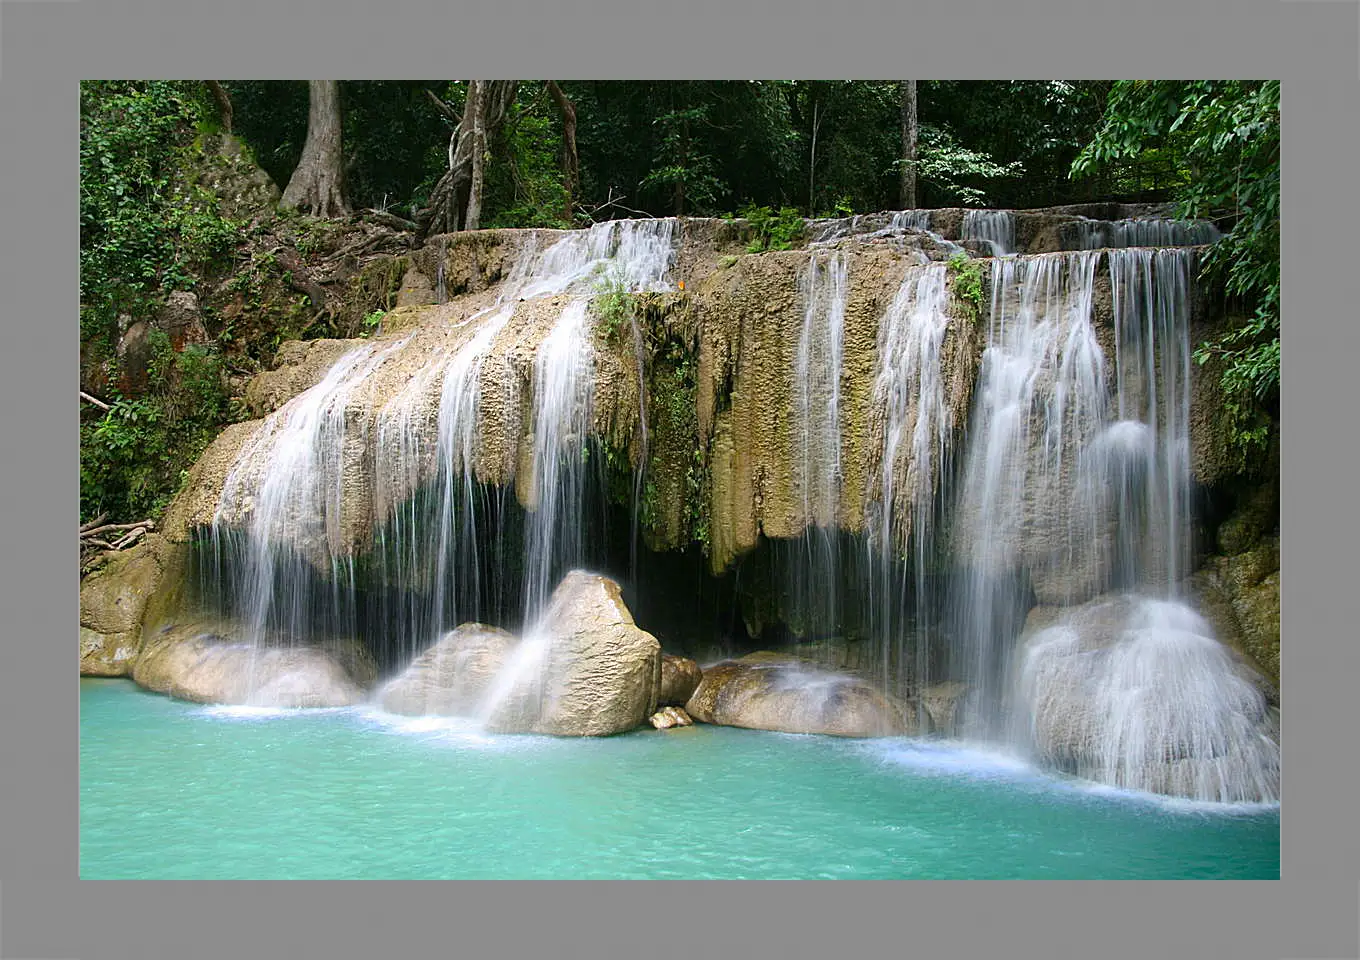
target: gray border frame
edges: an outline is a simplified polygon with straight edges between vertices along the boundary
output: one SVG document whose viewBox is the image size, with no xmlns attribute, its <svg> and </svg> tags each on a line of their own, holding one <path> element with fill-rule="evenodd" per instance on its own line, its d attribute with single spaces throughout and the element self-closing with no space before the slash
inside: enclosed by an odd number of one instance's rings
<svg viewBox="0 0 1360 960">
<path fill-rule="evenodd" d="M 317 957 L 412 955 L 693 956 L 893 954 L 974 957 L 1032 952 L 1045 957 L 1223 956 L 1301 960 L 1359 957 L 1355 763 L 1350 706 L 1360 655 L 1346 612 L 1353 588 L 1340 526 L 1355 524 L 1343 498 L 1354 467 L 1352 369 L 1360 350 L 1354 307 L 1342 287 L 1353 278 L 1360 41 L 1355 3 L 1288 3 L 1277 0 L 992 0 L 959 0 L 912 9 L 852 0 L 818 4 L 772 0 L 653 6 L 622 0 L 536 6 L 513 0 L 460 10 L 431 0 L 395 0 L 360 8 L 309 0 L 186 5 L 182 0 L 81 0 L 65 3 L 9 2 L 0 14 L 0 191 L 6 240 L 0 270 L 6 331 L 3 384 L 7 429 L 5 597 L 7 650 L 0 676 L 0 958 Z M 1055 885 L 676 883 L 662 889 L 638 884 L 79 882 L 75 643 L 76 553 L 58 532 L 71 521 L 78 483 L 72 386 L 77 354 L 75 80 L 119 76 L 408 76 L 415 72 L 579 77 L 934 76 L 1279 76 L 1285 83 L 1286 476 L 1283 515 L 1287 803 L 1283 806 L 1282 880 L 1275 885 L 1062 883 Z"/>
</svg>

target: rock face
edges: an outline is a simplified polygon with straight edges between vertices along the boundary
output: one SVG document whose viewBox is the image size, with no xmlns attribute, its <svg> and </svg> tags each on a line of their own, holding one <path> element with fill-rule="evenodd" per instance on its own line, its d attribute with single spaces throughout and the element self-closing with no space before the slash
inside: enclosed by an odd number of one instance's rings
<svg viewBox="0 0 1360 960">
<path fill-rule="evenodd" d="M 724 661 L 705 670 L 701 683 L 685 707 L 688 714 L 700 722 L 782 732 L 857 737 L 893 736 L 915 732 L 914 712 L 885 696 L 861 679 L 824 670 L 808 662 L 764 651 L 735 660 Z"/>
<path fill-rule="evenodd" d="M 957 681 L 948 681 L 922 689 L 919 695 L 921 703 L 930 719 L 934 732 L 951 737 L 956 731 L 957 712 L 959 704 L 967 691 L 967 685 Z"/>
<path fill-rule="evenodd" d="M 662 653 L 661 681 L 658 696 L 658 706 L 683 706 L 689 699 L 697 688 L 702 678 L 702 670 L 694 660 Z"/>
<path fill-rule="evenodd" d="M 654 636 L 638 628 L 623 601 L 616 581 L 579 570 L 570 572 L 558 586 L 540 623 L 525 635 L 497 679 L 488 704 L 486 727 L 493 732 L 546 734 L 560 736 L 604 736 L 635 729 L 656 711 L 662 666 L 660 645 Z"/>
<path fill-rule="evenodd" d="M 324 647 L 276 647 L 259 649 L 232 636 L 231 627 L 215 623 L 178 623 L 167 625 L 148 638 L 131 674 L 135 682 L 147 689 L 181 699 L 203 703 L 290 708 L 348 706 L 362 702 L 376 677 L 376 668 L 366 650 L 355 641 L 339 641 Z"/>
<path fill-rule="evenodd" d="M 1269 707 L 1260 676 L 1248 663 L 1214 638 L 1207 621 L 1183 604 L 1115 594 L 1057 613 L 1042 610 L 1032 617 L 1021 642 L 1019 698 L 1027 737 L 1038 759 L 1067 773 L 1119 787 L 1218 802 L 1273 801 L 1279 796 L 1279 744 L 1276 712 Z"/>
<path fill-rule="evenodd" d="M 383 710 L 404 715 L 472 716 L 477 714 L 496 677 L 516 643 L 516 637 L 502 629 L 477 623 L 462 624 L 419 656 L 398 676 L 384 685 L 376 697 Z"/>
<path fill-rule="evenodd" d="M 80 588 L 80 628 L 81 676 L 127 676 L 140 648 L 143 619 L 150 599 L 160 586 L 166 573 L 167 560 L 164 543 L 160 535 L 152 534 L 132 547 L 113 555 L 108 562 L 85 578 Z"/>
<path fill-rule="evenodd" d="M 1271 682 L 1278 687 L 1280 666 L 1280 566 L 1278 537 L 1266 537 L 1246 551 L 1232 556 L 1212 558 L 1186 582 L 1187 591 L 1193 596 L 1200 611 L 1213 625 L 1219 638 L 1248 657 Z"/>
</svg>

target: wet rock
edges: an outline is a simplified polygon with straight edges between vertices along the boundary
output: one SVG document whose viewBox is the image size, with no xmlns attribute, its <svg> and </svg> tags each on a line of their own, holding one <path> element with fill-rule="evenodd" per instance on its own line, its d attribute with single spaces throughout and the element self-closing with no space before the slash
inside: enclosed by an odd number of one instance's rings
<svg viewBox="0 0 1360 960">
<path fill-rule="evenodd" d="M 257 646 L 242 639 L 233 626 L 215 622 L 169 623 L 148 637 L 132 671 L 132 679 L 144 688 L 185 700 L 202 703 L 287 708 L 343 707 L 363 702 L 376 677 L 376 668 L 369 654 L 357 641 L 341 640 L 314 646 Z"/>
<path fill-rule="evenodd" d="M 692 726 L 693 721 L 683 708 L 672 706 L 664 706 L 649 718 L 650 724 L 656 729 L 661 730 Z"/>
<path fill-rule="evenodd" d="M 429 279 L 419 269 L 412 267 L 406 271 L 397 295 L 397 306 L 427 305 L 436 303 L 436 293 Z"/>
<path fill-rule="evenodd" d="M 1021 639 L 1019 665 L 1021 714 L 1036 757 L 1042 762 L 1074 775 L 1119 787 L 1221 802 L 1275 800 L 1279 793 L 1279 733 L 1258 672 L 1216 639 L 1207 621 L 1183 603 L 1112 594 L 1066 611 L 1051 623 L 1025 632 Z"/>
<path fill-rule="evenodd" d="M 736 660 L 725 661 L 705 670 L 701 683 L 685 707 L 688 714 L 700 722 L 782 732 L 857 737 L 891 736 L 915 732 L 914 711 L 886 696 L 860 678 L 828 671 L 806 661 L 767 651 L 761 651 Z"/>
<path fill-rule="evenodd" d="M 517 639 L 505 630 L 477 623 L 462 624 L 416 658 L 401 674 L 384 685 L 376 697 L 383 710 L 404 715 L 475 716 Z"/>
<path fill-rule="evenodd" d="M 952 736 L 956 731 L 957 715 L 958 707 L 968 689 L 966 684 L 956 681 L 948 681 L 920 689 L 918 697 L 930 719 L 933 732 L 946 736 Z"/>
<path fill-rule="evenodd" d="M 661 683 L 657 703 L 662 706 L 683 706 L 689 699 L 701 681 L 702 671 L 696 661 L 690 659 L 662 653 Z"/>
<path fill-rule="evenodd" d="M 656 711 L 663 664 L 658 640 L 636 626 L 622 598 L 616 581 L 579 570 L 567 574 L 555 590 L 544 617 L 511 654 L 488 704 L 487 728 L 493 732 L 546 734 L 560 736 L 603 736 L 635 729 Z"/>
</svg>

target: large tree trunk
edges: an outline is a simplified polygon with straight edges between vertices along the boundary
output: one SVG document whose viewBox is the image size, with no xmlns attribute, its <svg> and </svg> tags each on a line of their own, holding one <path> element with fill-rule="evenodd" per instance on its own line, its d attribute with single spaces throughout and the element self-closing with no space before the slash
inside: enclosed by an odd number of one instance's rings
<svg viewBox="0 0 1360 960">
<path fill-rule="evenodd" d="M 917 205 L 917 182 L 915 162 L 917 158 L 918 142 L 917 109 L 917 81 L 900 81 L 901 91 L 902 162 L 901 169 L 901 204 L 903 209 L 915 209 Z"/>
<path fill-rule="evenodd" d="M 351 211 L 344 193 L 340 106 L 338 81 L 310 81 L 310 102 L 307 139 L 299 162 L 282 196 L 281 206 L 308 211 L 319 217 L 348 216 Z"/>
<path fill-rule="evenodd" d="M 548 90 L 555 102 L 562 116 L 563 126 L 563 150 L 562 165 L 567 196 L 565 216 L 569 222 L 573 216 L 574 202 L 579 190 L 579 162 L 576 141 L 576 129 L 577 117 L 575 107 L 555 81 L 548 81 Z"/>
<path fill-rule="evenodd" d="M 437 184 L 432 194 L 430 208 L 419 216 L 419 237 L 476 228 L 465 219 L 471 208 L 471 195 L 474 178 L 475 130 L 480 127 L 482 147 L 479 155 L 485 159 L 486 146 L 495 135 L 503 122 L 517 91 L 518 81 L 470 81 L 467 101 L 462 116 L 450 137 L 449 152 L 449 168 Z M 480 218 L 480 187 L 476 212 Z M 451 115 L 451 110 L 444 105 L 444 112 Z"/>
<path fill-rule="evenodd" d="M 464 222 L 464 230 L 475 230 L 479 229 L 485 171 L 486 140 L 484 100 L 486 81 L 472 81 L 470 86 L 465 116 L 472 119 L 472 165 L 467 212 Z"/>
</svg>

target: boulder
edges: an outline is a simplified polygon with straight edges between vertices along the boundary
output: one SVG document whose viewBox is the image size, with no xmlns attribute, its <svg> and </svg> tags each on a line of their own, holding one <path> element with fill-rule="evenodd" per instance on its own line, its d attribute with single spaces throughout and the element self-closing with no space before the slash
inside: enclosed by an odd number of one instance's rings
<svg viewBox="0 0 1360 960">
<path fill-rule="evenodd" d="M 615 581 L 577 569 L 567 574 L 554 592 L 544 615 L 512 652 L 489 697 L 485 712 L 487 729 L 492 732 L 543 734 L 561 736 L 601 736 L 624 732 L 644 724 L 656 710 L 662 670 L 661 648 L 656 638 L 636 626 Z"/>
<path fill-rule="evenodd" d="M 658 697 L 658 706 L 683 706 L 689 699 L 697 688 L 702 678 L 702 671 L 695 660 L 662 653 L 661 679 Z"/>
<path fill-rule="evenodd" d="M 782 732 L 857 737 L 893 736 L 915 732 L 915 711 L 885 695 L 860 678 L 831 672 L 807 661 L 762 650 L 737 660 L 727 660 L 705 670 L 700 684 L 684 709 L 699 722 Z"/>
<path fill-rule="evenodd" d="M 504 630 L 478 623 L 466 623 L 450 632 L 419 656 L 399 675 L 384 685 L 377 695 L 378 703 L 388 712 L 406 715 L 472 716 L 477 714 L 496 677 L 516 643 L 516 637 Z"/>
<path fill-rule="evenodd" d="M 233 635 L 236 631 L 229 625 L 212 622 L 169 623 L 147 638 L 131 674 L 134 681 L 147 689 L 192 702 L 286 708 L 350 706 L 364 701 L 376 677 L 376 668 L 368 652 L 355 640 L 340 640 L 321 645 L 293 646 L 256 645 Z"/>
<path fill-rule="evenodd" d="M 649 718 L 649 722 L 654 728 L 661 730 L 693 726 L 693 720 L 682 708 L 674 706 L 664 706 Z"/>
<path fill-rule="evenodd" d="M 80 632 L 81 676 L 127 676 L 140 646 L 143 621 L 149 601 L 160 587 L 165 577 L 167 560 L 165 543 L 159 535 L 152 534 L 126 550 L 110 554 L 106 562 L 83 579 L 80 589 Z"/>
<path fill-rule="evenodd" d="M 1118 787 L 1220 802 L 1271 802 L 1279 797 L 1279 729 L 1258 672 L 1214 637 L 1209 623 L 1186 604 L 1131 595 L 1108 595 L 1066 611 L 1048 625 L 1031 625 L 1021 639 L 1018 690 L 1021 721 L 1037 760 L 1066 772 Z"/>
</svg>

